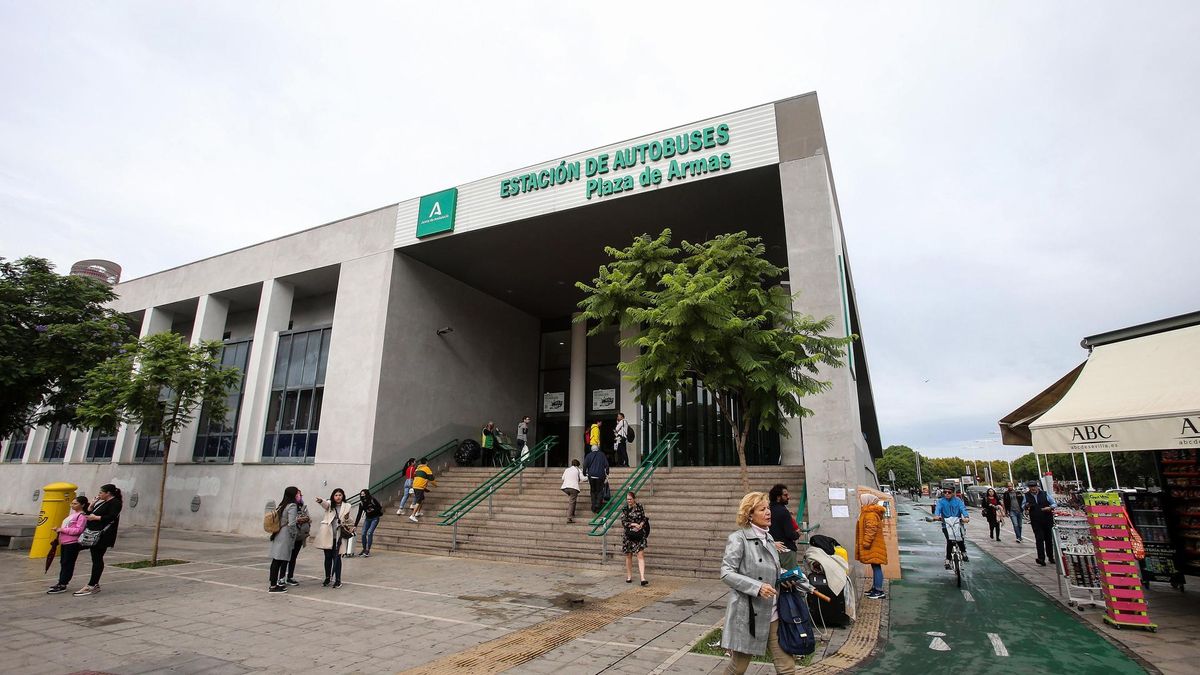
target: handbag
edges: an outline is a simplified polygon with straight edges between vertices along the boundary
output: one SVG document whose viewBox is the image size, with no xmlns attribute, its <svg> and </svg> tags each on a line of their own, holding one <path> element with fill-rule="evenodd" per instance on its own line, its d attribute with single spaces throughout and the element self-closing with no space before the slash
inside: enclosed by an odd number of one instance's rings
<svg viewBox="0 0 1200 675">
<path fill-rule="evenodd" d="M 346 519 L 342 518 L 336 506 L 335 509 L 335 518 L 339 532 L 339 538 L 343 539 L 347 539 L 354 536 L 354 531 L 352 526 L 348 525 Z"/>
<path fill-rule="evenodd" d="M 96 545 L 100 540 L 104 532 L 106 532 L 112 523 L 96 530 L 85 530 L 81 534 L 77 541 L 81 548 L 90 548 Z"/>
</svg>

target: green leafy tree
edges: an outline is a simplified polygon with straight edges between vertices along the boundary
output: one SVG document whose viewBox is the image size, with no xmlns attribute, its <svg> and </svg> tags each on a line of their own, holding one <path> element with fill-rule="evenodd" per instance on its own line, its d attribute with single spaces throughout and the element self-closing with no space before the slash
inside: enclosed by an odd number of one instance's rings
<svg viewBox="0 0 1200 675">
<path fill-rule="evenodd" d="M 825 335 L 832 325 L 832 318 L 818 319 L 792 312 L 792 297 L 779 285 L 785 270 L 766 261 L 763 242 L 745 232 L 721 235 L 698 245 L 683 241 L 678 248 L 672 247 L 669 228 L 656 237 L 644 234 L 625 249 L 605 248 L 612 261 L 602 266 L 592 284 L 576 284 L 586 295 L 576 322 L 594 322 L 592 336 L 614 327 L 639 329 L 637 336 L 622 340 L 622 346 L 638 348 L 639 356 L 618 366 L 634 384 L 639 402 L 677 394 L 695 378 L 714 395 L 720 414 L 730 426 L 739 457 L 743 487 L 750 489 L 744 448 L 751 429 L 773 430 L 787 436 L 786 420 L 813 414 L 801 404 L 803 397 L 825 391 L 831 384 L 818 378 L 821 369 L 842 367 L 846 348 L 854 338 L 839 338 Z"/>
<path fill-rule="evenodd" d="M 128 326 L 123 316 L 105 306 L 116 297 L 110 287 L 90 278 L 58 275 L 49 261 L 33 256 L 13 261 L 0 259 L 0 437 L 6 437 L 17 431 L 28 427 L 61 423 L 76 427 L 81 426 L 75 411 L 85 392 L 84 377 L 88 371 L 115 354 L 130 337 Z"/>
<path fill-rule="evenodd" d="M 917 486 L 916 461 L 917 454 L 913 449 L 903 445 L 892 445 L 885 449 L 882 457 L 875 460 L 876 474 L 880 481 L 884 482 L 888 480 L 889 470 L 895 473 L 894 487 L 904 489 Z"/>
<path fill-rule="evenodd" d="M 227 411 L 226 394 L 238 382 L 241 375 L 237 368 L 223 368 L 218 357 L 223 344 L 218 341 L 206 341 L 194 346 L 187 345 L 177 333 L 159 333 L 127 345 L 124 352 L 100 364 L 86 375 L 87 393 L 78 411 L 80 419 L 89 427 L 112 429 L 123 423 L 161 431 L 163 451 L 160 491 L 151 561 L 157 565 L 158 551 L 170 451 L 173 437 L 190 423 L 202 405 L 208 405 L 210 419 L 223 419 Z"/>
</svg>

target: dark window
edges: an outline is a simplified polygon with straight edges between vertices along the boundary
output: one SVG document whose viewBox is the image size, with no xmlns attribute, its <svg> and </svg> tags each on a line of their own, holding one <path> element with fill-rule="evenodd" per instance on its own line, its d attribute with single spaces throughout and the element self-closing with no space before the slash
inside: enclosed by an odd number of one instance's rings
<svg viewBox="0 0 1200 675">
<path fill-rule="evenodd" d="M 226 413 L 223 419 L 213 420 L 209 414 L 209 406 L 205 405 L 200 418 L 193 456 L 193 462 L 232 463 L 236 443 L 237 431 L 244 388 L 246 370 L 252 341 L 245 340 L 234 342 L 227 342 L 222 349 L 221 358 L 222 366 L 226 368 L 237 368 L 242 374 L 236 385 L 229 390 L 226 399 Z"/>
<path fill-rule="evenodd" d="M 144 424 L 140 427 L 133 460 L 136 463 L 162 463 L 164 451 L 160 416 L 160 420 Z M 159 404 L 165 416 L 166 406 L 170 396 L 170 391 L 164 388 L 159 397 Z"/>
<path fill-rule="evenodd" d="M 47 462 L 62 462 L 65 458 L 70 431 L 69 427 L 60 423 L 56 423 L 50 429 L 43 452 L 42 461 Z"/>
<path fill-rule="evenodd" d="M 111 462 L 114 454 L 116 438 L 116 432 L 98 429 L 94 429 L 90 434 L 85 456 L 85 462 L 105 463 Z"/>
<path fill-rule="evenodd" d="M 4 458 L 4 462 L 20 462 L 23 460 L 30 431 L 27 427 L 23 431 L 15 433 L 8 441 Z"/>
<path fill-rule="evenodd" d="M 713 395 L 699 380 L 692 378 L 676 395 L 661 397 L 643 406 L 643 449 L 648 454 L 666 432 L 679 432 L 679 441 L 675 448 L 673 460 L 675 466 L 731 466 L 739 463 L 732 431 Z M 780 453 L 778 432 L 751 429 L 746 442 L 747 465 L 778 465 Z M 734 410 L 734 419 L 738 418 L 738 411 Z"/>
<path fill-rule="evenodd" d="M 331 329 L 326 328 L 281 335 L 276 352 L 271 394 L 263 442 L 262 461 L 280 463 L 312 463 L 315 458 L 331 334 Z"/>
</svg>

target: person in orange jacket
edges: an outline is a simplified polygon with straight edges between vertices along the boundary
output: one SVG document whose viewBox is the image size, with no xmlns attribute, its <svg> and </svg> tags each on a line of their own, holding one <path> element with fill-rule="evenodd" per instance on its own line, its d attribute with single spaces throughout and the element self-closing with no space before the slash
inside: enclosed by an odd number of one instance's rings
<svg viewBox="0 0 1200 675">
<path fill-rule="evenodd" d="M 888 558 L 886 543 L 883 533 L 883 525 L 884 507 L 881 500 L 872 494 L 860 494 L 861 511 L 856 528 L 855 547 L 855 556 L 858 561 L 871 566 L 873 575 L 873 586 L 864 596 L 873 599 L 884 599 L 886 595 L 882 588 L 883 584 L 882 565 L 887 564 Z"/>
</svg>

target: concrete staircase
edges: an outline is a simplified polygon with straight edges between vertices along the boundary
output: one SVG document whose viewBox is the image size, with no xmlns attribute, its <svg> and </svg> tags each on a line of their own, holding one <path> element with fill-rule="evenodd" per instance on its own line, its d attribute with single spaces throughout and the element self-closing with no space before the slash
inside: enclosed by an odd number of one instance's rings
<svg viewBox="0 0 1200 675">
<path fill-rule="evenodd" d="M 456 466 L 437 479 L 438 487 L 427 495 L 422 522 L 414 523 L 395 513 L 398 496 L 391 499 L 375 535 L 374 547 L 401 551 L 599 569 L 616 565 L 623 574 L 622 531 L 618 521 L 606 535 L 608 558 L 603 560 L 601 537 L 589 537 L 590 497 L 586 483 L 581 486 L 575 524 L 565 523 L 566 496 L 560 490 L 562 468 L 528 468 L 523 475 L 523 490 L 516 479 L 493 495 L 491 517 L 486 500 L 458 522 L 457 551 L 452 551 L 452 526 L 437 526 L 437 515 L 497 470 Z M 660 468 L 653 477 L 653 489 L 646 485 L 637 495 L 651 522 L 651 535 L 646 552 L 647 574 L 717 578 L 726 538 L 735 528 L 736 509 L 745 491 L 741 487 L 738 467 L 682 467 L 671 470 Z M 803 466 L 749 466 L 751 490 L 767 491 L 777 481 L 789 486 L 794 496 L 792 507 L 796 506 L 804 476 Z M 633 469 L 613 469 L 608 482 L 615 492 Z"/>
</svg>

